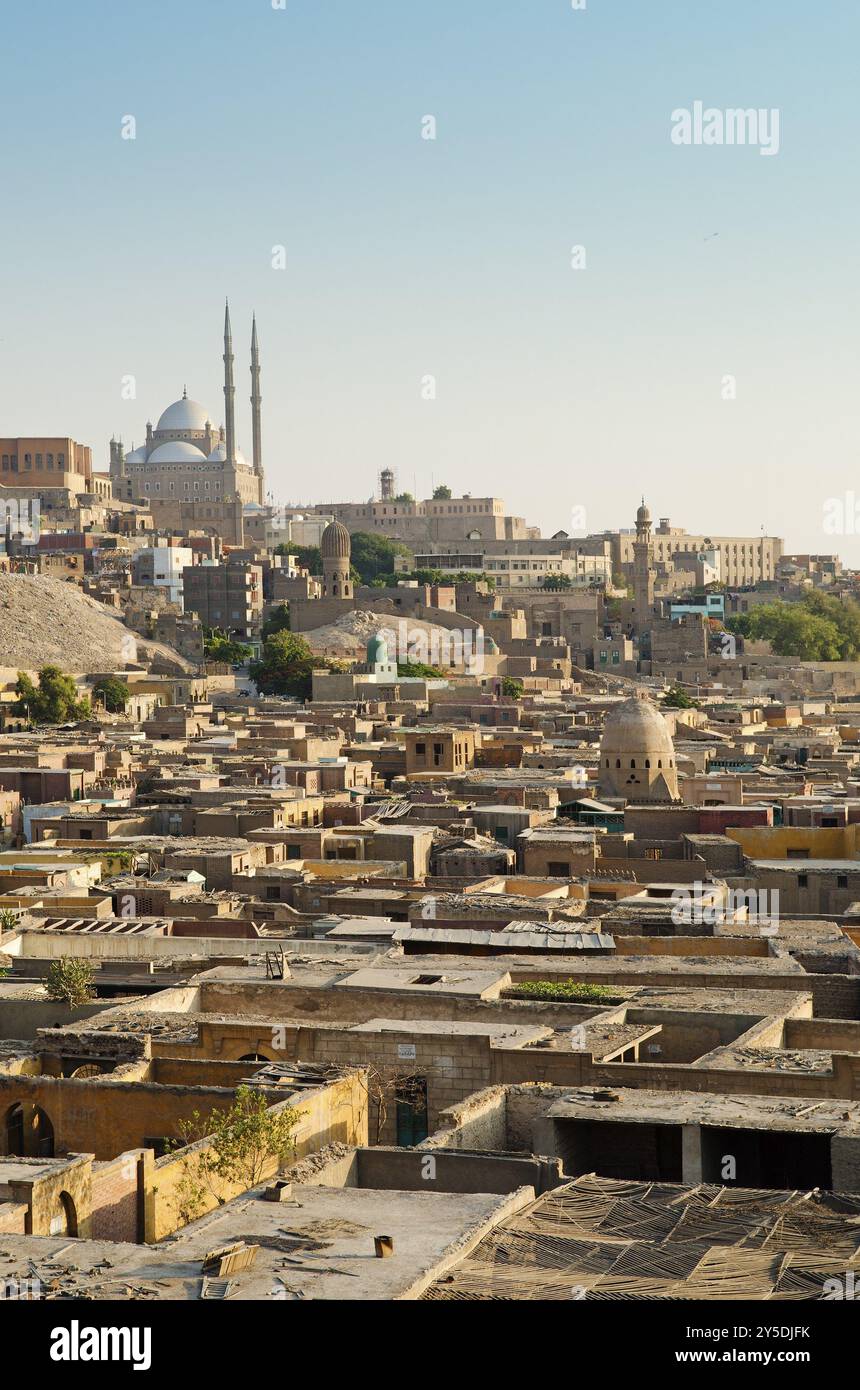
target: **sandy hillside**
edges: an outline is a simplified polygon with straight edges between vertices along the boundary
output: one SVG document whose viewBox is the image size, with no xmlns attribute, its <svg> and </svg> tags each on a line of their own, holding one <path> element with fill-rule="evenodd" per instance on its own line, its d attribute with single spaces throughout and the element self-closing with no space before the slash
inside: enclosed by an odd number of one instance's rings
<svg viewBox="0 0 860 1390">
<path fill-rule="evenodd" d="M 301 633 L 315 654 L 346 660 L 360 660 L 364 658 L 368 640 L 382 630 L 399 634 L 400 615 L 357 610 L 343 615 L 337 622 Z M 436 625 L 409 617 L 405 619 L 408 641 L 413 641 L 418 633 L 422 634 L 430 650 L 435 639 L 437 651 L 442 655 L 450 650 L 450 636 L 447 630 Z M 389 652 L 390 657 L 403 660 L 404 656 L 399 652 Z M 417 660 L 423 659 L 419 653 Z"/>
<path fill-rule="evenodd" d="M 135 660 L 137 641 L 135 634 L 98 602 L 83 594 L 75 584 L 42 575 L 12 575 L 0 573 L 0 668 L 35 670 L 46 664 L 55 664 L 71 674 L 86 674 L 119 668 Z"/>
</svg>

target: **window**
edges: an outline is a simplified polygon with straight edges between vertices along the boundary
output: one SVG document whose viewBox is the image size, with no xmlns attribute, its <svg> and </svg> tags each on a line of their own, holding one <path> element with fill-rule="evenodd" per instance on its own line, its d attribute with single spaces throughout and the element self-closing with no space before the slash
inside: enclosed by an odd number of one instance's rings
<svg viewBox="0 0 860 1390">
<path fill-rule="evenodd" d="M 848 889 L 848 874 L 839 874 L 837 877 L 837 887 L 841 889 Z"/>
<path fill-rule="evenodd" d="M 568 877 L 570 870 L 568 862 L 560 861 L 548 861 L 547 866 L 547 875 L 551 877 Z"/>
<path fill-rule="evenodd" d="M 797 875 L 797 884 L 799 889 L 806 889 L 808 885 L 808 875 L 804 873 Z"/>
</svg>

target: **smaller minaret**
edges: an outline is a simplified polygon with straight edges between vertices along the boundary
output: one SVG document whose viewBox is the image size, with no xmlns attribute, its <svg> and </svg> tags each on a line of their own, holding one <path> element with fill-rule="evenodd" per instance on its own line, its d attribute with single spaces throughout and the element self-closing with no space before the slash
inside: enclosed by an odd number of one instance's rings
<svg viewBox="0 0 860 1390">
<path fill-rule="evenodd" d="M 233 372 L 233 363 L 232 336 L 228 301 L 225 309 L 224 350 L 223 358 L 225 371 L 224 384 L 227 464 L 231 467 L 235 466 L 235 392 Z"/>
<path fill-rule="evenodd" d="M 251 377 L 252 389 L 250 398 L 252 409 L 252 444 L 253 470 L 256 477 L 262 479 L 261 426 L 260 363 L 256 319 L 254 314 L 252 321 L 251 354 Z"/>
</svg>

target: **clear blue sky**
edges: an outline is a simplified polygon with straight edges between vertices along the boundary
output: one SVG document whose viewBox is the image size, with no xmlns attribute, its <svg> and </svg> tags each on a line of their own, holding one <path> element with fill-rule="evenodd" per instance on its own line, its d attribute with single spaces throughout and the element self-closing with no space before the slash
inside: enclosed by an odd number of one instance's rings
<svg viewBox="0 0 860 1390">
<path fill-rule="evenodd" d="M 227 293 L 233 310 L 241 445 L 249 451 L 247 339 L 256 308 L 263 356 L 264 448 L 270 486 L 281 501 L 370 496 L 379 467 L 395 466 L 401 486 L 426 496 L 432 479 L 475 494 L 495 493 L 549 534 L 585 506 L 589 529 L 629 524 L 643 490 L 654 512 L 692 530 L 776 532 L 791 549 L 834 550 L 860 566 L 860 536 L 826 536 L 821 524 L 825 499 L 858 488 L 857 65 L 860 14 L 844 0 L 589 0 L 583 12 L 560 0 L 288 0 L 282 12 L 265 0 L 46 0 L 3 8 L 0 166 L 3 190 L 0 271 L 0 434 L 67 433 L 92 445 L 102 467 L 112 431 L 134 442 L 184 386 L 222 419 L 220 322 Z M 707 106 L 779 108 L 781 150 L 769 159 L 754 148 L 673 146 L 670 113 L 699 99 Z M 571 245 L 586 246 L 587 270 L 570 269 Z M 272 246 L 287 246 L 287 270 L 271 269 Z M 737 377 L 737 401 L 720 398 L 724 375 Z M 421 140 L 422 116 L 438 121 L 436 142 Z M 123 116 L 136 117 L 137 140 L 119 138 Z M 421 399 L 424 375 L 437 377 L 437 400 Z M 137 400 L 121 399 L 124 375 L 136 376 Z"/>
</svg>

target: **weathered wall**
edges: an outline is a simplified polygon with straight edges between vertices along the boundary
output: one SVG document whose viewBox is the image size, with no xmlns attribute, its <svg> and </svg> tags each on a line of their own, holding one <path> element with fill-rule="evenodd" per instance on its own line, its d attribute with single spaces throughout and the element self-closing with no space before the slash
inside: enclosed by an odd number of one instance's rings
<svg viewBox="0 0 860 1390">
<path fill-rule="evenodd" d="M 417 1148 L 424 1150 L 443 1148 L 450 1150 L 467 1149 L 506 1151 L 510 1147 L 507 1130 L 507 1092 L 504 1086 L 495 1086 L 477 1092 L 462 1102 L 442 1111 L 438 1117 L 438 1128 Z"/>
<path fill-rule="evenodd" d="M 112 1159 L 125 1150 L 146 1147 L 146 1138 L 174 1137 L 178 1135 L 180 1123 L 196 1109 L 204 1111 L 229 1109 L 235 1099 L 233 1090 L 210 1087 L 162 1086 L 147 1083 L 114 1081 L 110 1077 L 87 1079 L 58 1078 L 46 1076 L 11 1076 L 0 1073 L 0 1149 L 5 1145 L 5 1115 L 15 1102 L 40 1107 L 53 1127 L 55 1153 L 91 1152 L 100 1160 Z"/>
<path fill-rule="evenodd" d="M 504 1154 L 425 1152 L 415 1149 L 377 1147 L 358 1151 L 358 1187 L 429 1192 L 437 1191 L 470 1193 L 481 1192 L 497 1193 L 512 1192 L 523 1186 L 533 1187 L 538 1195 L 561 1184 L 561 1161 Z"/>
<path fill-rule="evenodd" d="M 298 1159 L 334 1143 L 360 1147 L 368 1142 L 366 1090 L 361 1074 L 356 1071 L 313 1090 L 298 1094 L 274 1106 L 275 1111 L 290 1108 L 298 1111 L 299 1118 L 293 1131 L 294 1158 Z M 209 1147 L 208 1140 L 203 1141 L 158 1160 L 153 1167 L 153 1179 L 146 1193 L 146 1241 L 151 1244 L 217 1207 L 220 1202 L 241 1194 L 247 1187 L 243 1182 L 219 1182 L 213 1190 L 200 1190 L 198 1205 L 189 1206 L 189 1184 L 195 1187 L 195 1156 Z M 259 1180 L 266 1181 L 280 1171 L 281 1165 L 276 1155 L 263 1164 Z"/>
</svg>

